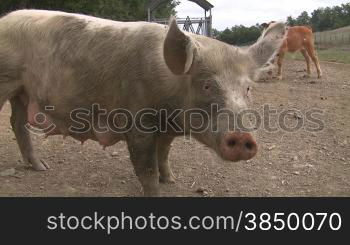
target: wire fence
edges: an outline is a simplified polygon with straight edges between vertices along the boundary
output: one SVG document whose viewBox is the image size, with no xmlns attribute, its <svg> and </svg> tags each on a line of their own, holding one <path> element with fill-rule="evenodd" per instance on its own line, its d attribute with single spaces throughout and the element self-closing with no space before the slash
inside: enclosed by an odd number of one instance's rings
<svg viewBox="0 0 350 245">
<path fill-rule="evenodd" d="M 315 41 L 316 46 L 329 46 L 346 45 L 350 45 L 350 26 L 346 26 L 348 27 L 345 27 L 334 30 L 314 33 Z"/>
</svg>

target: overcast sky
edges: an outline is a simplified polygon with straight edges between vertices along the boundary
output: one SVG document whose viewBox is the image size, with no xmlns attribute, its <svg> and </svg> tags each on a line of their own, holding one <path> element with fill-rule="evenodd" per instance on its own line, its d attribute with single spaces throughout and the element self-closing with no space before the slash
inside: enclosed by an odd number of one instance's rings
<svg viewBox="0 0 350 245">
<path fill-rule="evenodd" d="M 215 6 L 212 11 L 213 15 L 213 27 L 219 30 L 223 30 L 227 27 L 231 27 L 235 25 L 244 25 L 249 26 L 273 20 L 286 20 L 287 16 L 297 17 L 301 12 L 305 10 L 311 14 L 312 11 L 320 7 L 334 6 L 349 2 L 349 0 L 209 0 Z M 204 10 L 194 3 L 186 0 L 181 0 L 181 4 L 177 7 L 178 17 L 185 17 L 189 16 L 194 17 L 200 17 L 204 16 Z"/>
</svg>

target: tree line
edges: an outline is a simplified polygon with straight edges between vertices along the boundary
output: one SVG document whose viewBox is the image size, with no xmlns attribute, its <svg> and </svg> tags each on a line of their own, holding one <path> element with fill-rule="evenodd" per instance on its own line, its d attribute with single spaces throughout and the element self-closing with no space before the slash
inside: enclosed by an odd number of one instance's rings
<svg viewBox="0 0 350 245">
<path fill-rule="evenodd" d="M 80 13 L 100 17 L 116 20 L 131 21 L 142 21 L 147 20 L 147 11 L 146 11 L 149 0 L 76 0 L 4 0 L 0 0 L 0 14 L 4 14 L 14 10 L 27 8 L 36 9 L 58 10 L 68 12 Z M 155 17 L 158 18 L 167 18 L 171 15 L 175 15 L 175 8 L 180 2 L 174 0 L 169 2 L 162 4 L 156 12 Z"/>
<path fill-rule="evenodd" d="M 213 30 L 213 34 L 214 38 L 232 45 L 243 45 L 241 44 L 247 45 L 256 41 L 261 34 L 263 28 L 259 25 L 261 24 L 256 24 L 256 25 L 249 27 L 244 26 L 242 25 L 238 25 L 234 26 L 231 28 L 227 28 L 223 31 L 219 31 L 215 29 Z"/>
<path fill-rule="evenodd" d="M 149 0 L 60 0 L 0 0 L 0 15 L 4 14 L 17 9 L 29 8 L 38 9 L 58 10 L 85 14 L 117 20 L 132 21 L 147 20 L 147 12 L 146 10 Z M 307 25 L 312 27 L 313 31 L 322 31 L 334 29 L 350 25 L 350 2 L 339 6 L 323 8 L 319 8 L 313 11 L 310 15 L 305 11 L 295 18 L 290 15 L 287 19 L 287 24 L 291 26 L 300 25 Z M 244 45 L 252 43 L 260 36 L 262 29 L 260 23 L 249 27 L 238 25 L 228 28 L 223 31 L 213 30 L 215 38 L 233 45 Z M 160 6 L 155 14 L 155 18 L 167 18 L 171 15 L 176 15 L 175 7 L 181 2 L 177 0 L 172 0 Z"/>
<path fill-rule="evenodd" d="M 330 30 L 350 25 L 350 3 L 346 3 L 339 6 L 323 8 L 319 8 L 313 11 L 310 16 L 305 10 L 298 17 L 294 18 L 290 15 L 287 19 L 287 23 L 289 26 L 304 25 L 312 27 L 314 32 Z M 233 45 L 247 45 L 256 41 L 261 34 L 262 30 L 263 29 L 259 23 L 250 27 L 246 27 L 242 25 L 237 25 L 230 28 L 227 28 L 223 31 L 214 30 L 213 32 L 216 39 L 226 42 Z"/>
<path fill-rule="evenodd" d="M 312 27 L 313 31 L 317 32 L 322 31 L 331 30 L 339 28 L 350 25 L 350 3 L 346 3 L 348 4 L 343 4 L 339 6 L 329 7 L 323 8 L 319 8 L 313 11 L 310 16 L 305 10 L 296 18 L 289 16 L 287 19 L 287 24 L 291 26 L 302 25 L 307 25 Z"/>
</svg>

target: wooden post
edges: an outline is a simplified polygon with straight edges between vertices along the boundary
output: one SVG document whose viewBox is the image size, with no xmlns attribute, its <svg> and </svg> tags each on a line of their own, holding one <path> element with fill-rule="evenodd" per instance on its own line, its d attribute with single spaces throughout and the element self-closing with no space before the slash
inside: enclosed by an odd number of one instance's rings
<svg viewBox="0 0 350 245">
<path fill-rule="evenodd" d="M 213 37 L 212 26 L 212 11 L 210 8 L 210 15 L 209 19 L 210 17 L 209 26 L 209 37 Z"/>
<path fill-rule="evenodd" d="M 148 22 L 151 22 L 151 11 L 149 6 L 147 10 L 148 14 Z"/>
<path fill-rule="evenodd" d="M 204 16 L 204 23 L 203 30 L 205 33 L 203 34 L 207 36 L 208 35 L 208 31 L 207 18 L 207 12 L 208 11 L 204 10 L 204 14 L 205 18 Z"/>
</svg>

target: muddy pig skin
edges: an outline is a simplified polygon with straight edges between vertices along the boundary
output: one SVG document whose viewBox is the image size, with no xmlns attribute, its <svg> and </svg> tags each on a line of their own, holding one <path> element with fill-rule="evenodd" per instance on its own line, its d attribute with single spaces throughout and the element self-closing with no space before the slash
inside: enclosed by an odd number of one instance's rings
<svg viewBox="0 0 350 245">
<path fill-rule="evenodd" d="M 266 68 L 280 46 L 285 32 L 284 23 L 275 23 L 265 30 L 257 42 L 250 47 L 238 48 L 207 37 L 182 32 L 177 26 L 174 17 L 170 21 L 169 26 L 142 22 L 119 22 L 82 15 L 40 10 L 19 10 L 8 14 L 0 19 L 0 108 L 9 99 L 12 109 L 11 123 L 24 161 L 37 170 L 44 170 L 49 167 L 35 156 L 30 138 L 31 128 L 36 128 L 48 135 L 60 135 L 72 137 L 82 142 L 90 139 L 99 142 L 103 147 L 111 146 L 121 140 L 126 140 L 134 170 L 142 185 L 145 196 L 159 196 L 159 183 L 174 183 L 174 178 L 167 158 L 172 141 L 175 137 L 189 134 L 212 149 L 223 159 L 234 162 L 251 159 L 257 152 L 258 146 L 251 134 L 235 127 L 235 114 L 246 108 L 247 92 L 252 83 Z M 226 117 L 219 116 L 224 109 Z M 203 124 L 208 126 L 199 130 Z M 198 117 L 198 111 L 203 115 Z"/>
</svg>

